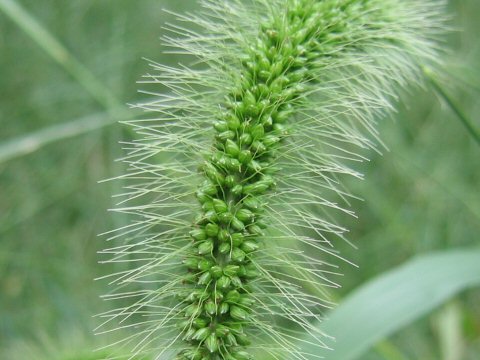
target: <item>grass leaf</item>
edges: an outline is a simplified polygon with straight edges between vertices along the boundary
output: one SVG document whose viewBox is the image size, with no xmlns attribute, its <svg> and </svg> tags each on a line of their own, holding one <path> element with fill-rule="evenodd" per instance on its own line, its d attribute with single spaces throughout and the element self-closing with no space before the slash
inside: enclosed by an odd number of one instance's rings
<svg viewBox="0 0 480 360">
<path fill-rule="evenodd" d="M 70 121 L 58 124 L 12 139 L 0 144 L 0 163 L 29 154 L 51 143 L 84 134 L 90 131 L 96 130 L 115 123 L 120 120 L 126 120 L 135 113 L 121 108 L 106 112 L 89 115 Z"/>
<path fill-rule="evenodd" d="M 329 317 L 321 326 L 321 330 L 335 338 L 330 341 L 328 345 L 336 350 L 332 351 L 325 350 L 322 354 L 331 360 L 343 360 L 356 359 L 377 342 L 431 311 L 436 307 L 464 289 L 480 285 L 480 248 L 467 250 L 453 250 L 426 255 L 416 258 L 397 268 L 374 279 L 353 292 Z"/>
<path fill-rule="evenodd" d="M 6 15 L 13 21 L 54 60 L 75 78 L 79 84 L 83 86 L 92 96 L 95 100 L 105 108 L 109 109 L 121 106 L 120 102 L 114 96 L 107 87 L 97 80 L 94 74 L 81 63 L 44 27 L 24 8 L 17 2 L 13 0 L 0 0 L 0 11 Z"/>
</svg>

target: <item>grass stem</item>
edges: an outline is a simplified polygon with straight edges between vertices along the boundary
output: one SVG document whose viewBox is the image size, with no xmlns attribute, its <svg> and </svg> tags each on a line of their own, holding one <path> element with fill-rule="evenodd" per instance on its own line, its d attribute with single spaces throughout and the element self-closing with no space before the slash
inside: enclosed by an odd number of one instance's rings
<svg viewBox="0 0 480 360">
<path fill-rule="evenodd" d="M 448 105 L 465 127 L 470 134 L 480 146 L 480 133 L 475 127 L 472 122 L 450 95 L 446 91 L 443 87 L 437 80 L 432 70 L 428 68 L 424 68 L 423 71 L 426 77 L 435 90 L 443 99 Z"/>
<path fill-rule="evenodd" d="M 81 86 L 85 88 L 99 104 L 108 109 L 119 107 L 121 104 L 111 92 L 97 80 L 93 74 L 81 63 L 44 27 L 24 8 L 14 0 L 0 0 L 0 10 L 14 22 L 30 37 L 54 60 L 76 79 Z"/>
</svg>

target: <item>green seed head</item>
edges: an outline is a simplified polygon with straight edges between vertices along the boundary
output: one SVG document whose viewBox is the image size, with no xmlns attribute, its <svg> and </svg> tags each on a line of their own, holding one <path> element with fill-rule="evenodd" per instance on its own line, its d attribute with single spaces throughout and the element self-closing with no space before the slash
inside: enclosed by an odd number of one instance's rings
<svg viewBox="0 0 480 360">
<path fill-rule="evenodd" d="M 191 13 L 194 27 L 204 26 L 204 34 L 173 27 L 174 34 L 185 33 L 185 38 L 166 36 L 166 43 L 198 59 L 191 67 L 154 65 L 158 73 L 150 76 L 154 84 L 160 82 L 173 91 L 144 107 L 157 112 L 154 118 L 132 124 L 145 139 L 135 142 L 127 158 L 130 207 L 121 209 L 139 219 L 122 229 L 127 245 L 113 248 L 115 261 L 139 262 L 138 269 L 121 271 L 114 282 L 123 300 L 133 299 L 131 305 L 106 315 L 108 322 L 118 320 L 123 323 L 140 317 L 133 336 L 126 342 L 133 345 L 133 353 L 188 360 L 305 359 L 301 334 L 307 329 L 320 349 L 323 335 L 314 324 L 322 318 L 324 274 L 333 272 L 324 257 L 331 253 L 330 247 L 336 238 L 343 239 L 344 228 L 333 222 L 331 213 L 342 208 L 341 200 L 349 196 L 341 184 L 345 175 L 359 175 L 343 161 L 362 161 L 360 150 L 375 146 L 374 122 L 388 109 L 397 85 L 417 81 L 419 63 L 432 63 L 437 56 L 434 38 L 442 27 L 441 6 L 428 0 L 245 0 L 202 0 L 204 11 Z M 132 292 L 124 290 L 130 283 L 136 287 Z"/>
</svg>

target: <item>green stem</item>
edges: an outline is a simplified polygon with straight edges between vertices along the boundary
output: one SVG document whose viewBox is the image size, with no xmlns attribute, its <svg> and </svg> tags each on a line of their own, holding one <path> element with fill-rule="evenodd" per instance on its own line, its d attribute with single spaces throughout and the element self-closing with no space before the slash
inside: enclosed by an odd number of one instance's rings
<svg viewBox="0 0 480 360">
<path fill-rule="evenodd" d="M 30 37 L 54 60 L 75 78 L 92 96 L 100 105 L 107 109 L 115 108 L 122 105 L 109 90 L 99 82 L 91 72 L 81 63 L 46 29 L 25 9 L 14 0 L 0 0 L 0 10 L 14 22 Z"/>
<path fill-rule="evenodd" d="M 422 69 L 426 77 L 437 93 L 441 96 L 465 127 L 470 134 L 480 146 L 480 133 L 474 126 L 470 120 L 467 116 L 453 99 L 444 89 L 440 83 L 437 80 L 432 70 L 426 67 Z"/>
<path fill-rule="evenodd" d="M 0 144 L 0 163 L 2 163 L 32 153 L 45 146 L 54 142 L 70 138 L 92 131 L 96 130 L 115 123 L 122 120 L 125 120 L 133 114 L 122 109 L 108 112 L 90 115 L 67 122 L 50 126 L 29 134 L 17 137 Z"/>
</svg>

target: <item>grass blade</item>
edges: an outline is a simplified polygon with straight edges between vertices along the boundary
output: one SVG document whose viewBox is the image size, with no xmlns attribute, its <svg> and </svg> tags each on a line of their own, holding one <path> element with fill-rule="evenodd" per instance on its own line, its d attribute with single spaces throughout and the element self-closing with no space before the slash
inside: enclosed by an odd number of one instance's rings
<svg viewBox="0 0 480 360">
<path fill-rule="evenodd" d="M 99 103 L 105 108 L 108 109 L 120 106 L 119 102 L 109 90 L 99 82 L 91 72 L 81 63 L 46 29 L 24 8 L 14 0 L 0 0 L 0 10 L 12 20 L 48 54 L 52 58 L 76 79 L 95 99 Z"/>
<path fill-rule="evenodd" d="M 435 77 L 432 71 L 428 68 L 424 68 L 424 73 L 434 89 L 448 105 L 462 123 L 466 129 L 477 143 L 480 146 L 480 133 L 475 127 L 472 122 L 463 111 L 460 107 L 453 99 L 444 89 Z"/>
<path fill-rule="evenodd" d="M 54 142 L 66 139 L 113 124 L 121 120 L 125 120 L 133 114 L 124 110 L 118 110 L 90 115 L 66 122 L 55 125 L 12 139 L 0 144 L 0 163 L 22 156 L 29 154 L 36 151 L 44 146 Z"/>
<path fill-rule="evenodd" d="M 377 342 L 431 311 L 436 307 L 464 289 L 480 285 L 480 248 L 466 250 L 453 250 L 431 254 L 415 258 L 407 263 L 391 271 L 372 280 L 355 291 L 332 312 L 329 317 L 321 326 L 322 331 L 336 338 L 328 344 L 336 351 L 323 351 L 322 355 L 331 360 L 349 360 L 356 359 Z"/>
</svg>

